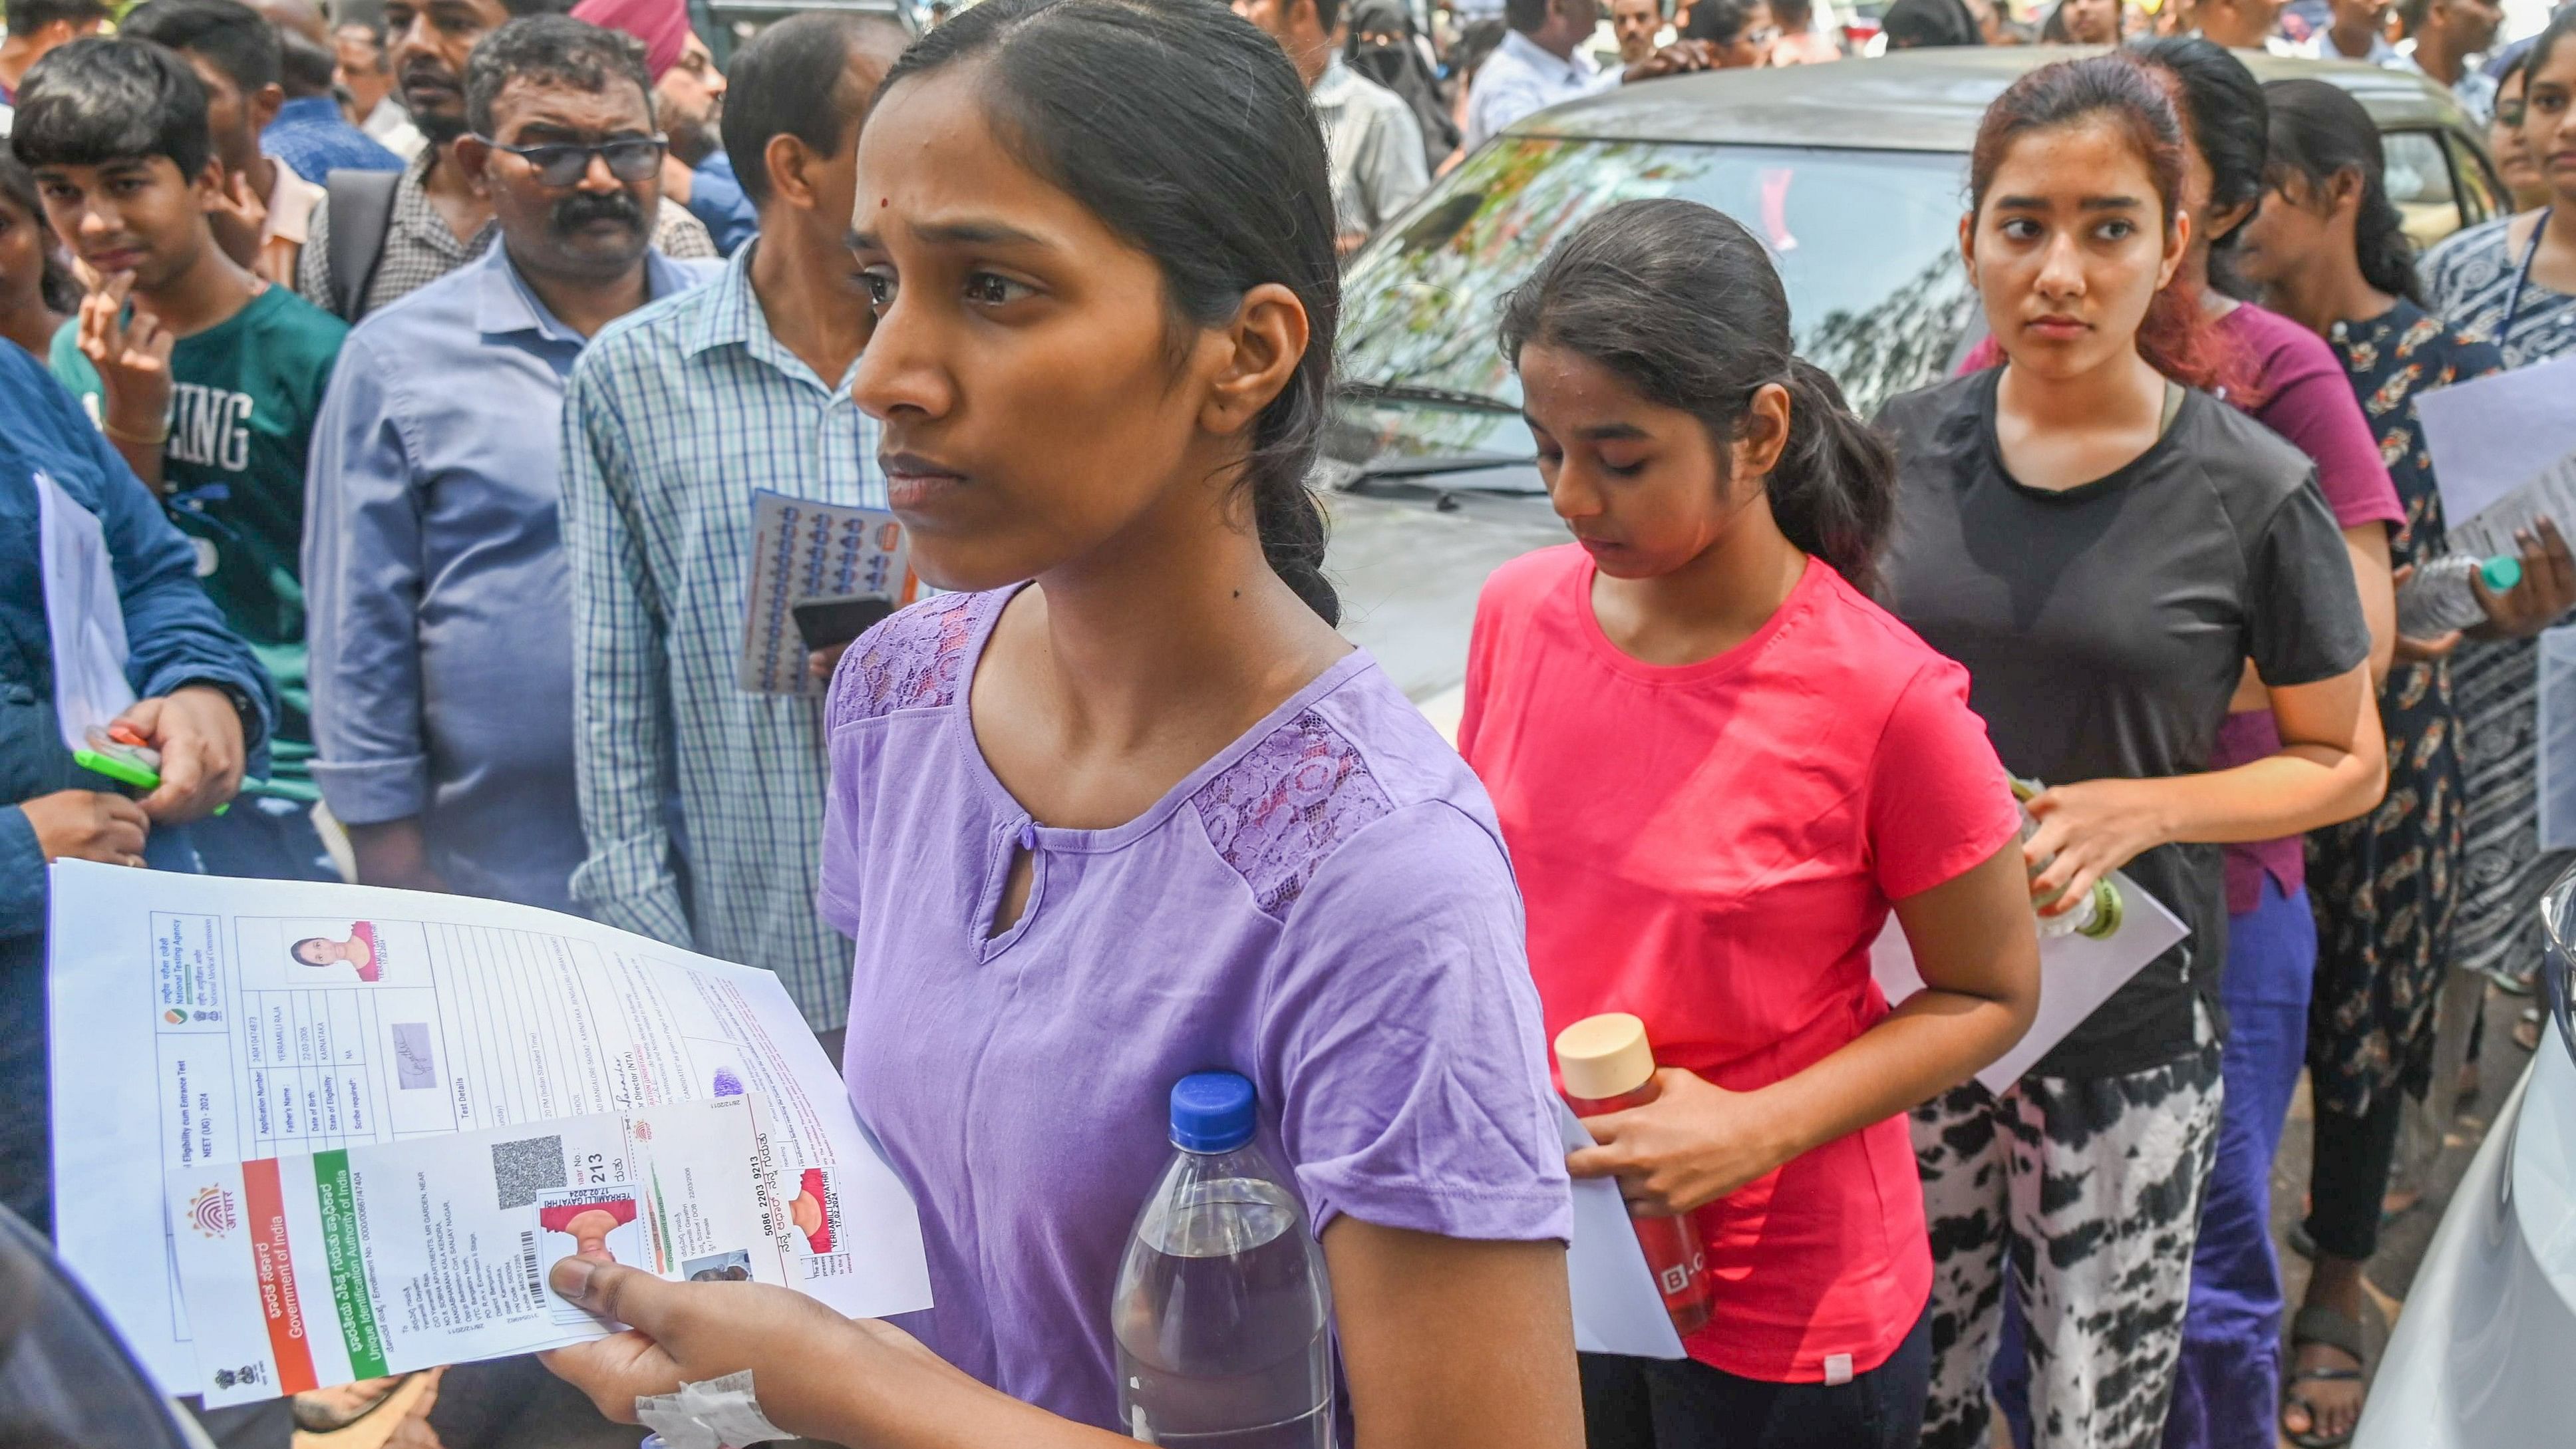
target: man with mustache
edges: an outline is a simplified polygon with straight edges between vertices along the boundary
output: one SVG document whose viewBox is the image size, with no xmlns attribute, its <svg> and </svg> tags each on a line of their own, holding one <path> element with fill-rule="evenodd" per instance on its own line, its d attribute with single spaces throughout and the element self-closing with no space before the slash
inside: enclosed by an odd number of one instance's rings
<svg viewBox="0 0 2576 1449">
<path fill-rule="evenodd" d="M 460 268 L 491 243 L 493 210 L 457 161 L 457 149 L 468 130 L 463 76 L 477 43 L 514 18 L 565 13 L 571 0 L 386 0 L 384 7 L 394 77 L 414 123 L 432 144 L 390 184 L 347 176 L 331 182 L 329 201 L 314 210 L 296 276 L 296 289 L 309 300 L 352 321 Z M 661 198 L 646 213 L 655 217 L 653 243 L 668 258 L 712 258 L 718 255 L 705 227 L 678 205 Z M 379 240 L 335 272 L 331 232 L 347 227 Z"/>
<path fill-rule="evenodd" d="M 557 525 L 559 424 L 566 377 L 592 337 L 617 318 L 712 276 L 713 263 L 672 261 L 650 245 L 663 158 L 639 44 L 561 15 L 511 22 L 476 47 L 465 73 L 465 135 L 454 145 L 455 164 L 489 196 L 499 243 L 397 307 L 370 315 L 350 333 L 314 435 L 304 556 L 319 786 L 351 837 L 361 882 L 449 890 L 569 910 L 569 876 L 585 855 L 574 781 L 569 583 Z"/>
</svg>

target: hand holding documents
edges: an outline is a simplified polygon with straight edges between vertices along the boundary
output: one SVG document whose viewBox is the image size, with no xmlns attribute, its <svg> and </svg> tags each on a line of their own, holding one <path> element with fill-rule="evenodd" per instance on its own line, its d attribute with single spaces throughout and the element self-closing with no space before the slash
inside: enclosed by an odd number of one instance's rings
<svg viewBox="0 0 2576 1449">
<path fill-rule="evenodd" d="M 797 605 L 878 595 L 898 607 L 911 602 L 919 589 L 908 567 L 909 547 L 901 526 L 891 513 L 792 497 L 764 490 L 752 494 L 753 536 L 743 646 L 737 681 L 746 692 L 794 695 L 818 695 L 826 685 L 807 670 L 808 649 L 793 621 Z"/>
<path fill-rule="evenodd" d="M 2124 874 L 2115 872 L 2109 877 L 2124 904 L 2118 926 L 2102 936 L 2043 934 L 2040 944 L 2040 1004 L 2031 1028 L 2015 1046 L 1978 1075 L 1977 1080 L 1996 1093 L 2007 1089 L 2133 976 L 2189 934 L 2178 917 Z M 1872 946 L 1873 975 L 1890 1004 L 1900 1003 L 1925 987 L 1899 924 L 1892 916 Z"/>
<path fill-rule="evenodd" d="M 2576 394 L 2576 355 L 2427 392 L 2416 401 L 2448 525 L 2446 546 L 2450 552 L 2486 556 L 2518 554 L 2514 534 L 2546 515 L 2566 530 L 2576 530 L 2576 415 L 2563 402 Z"/>
<path fill-rule="evenodd" d="M 911 1200 L 857 1120 L 837 1072 L 774 976 L 533 907 L 387 889 L 172 875 L 65 861 L 53 867 L 48 979 L 59 1252 L 164 1389 L 236 1400 L 421 1365 L 514 1353 L 607 1331 L 531 1285 L 529 1237 L 540 1276 L 557 1259 L 587 1251 L 683 1278 L 709 1271 L 786 1284 L 854 1317 L 916 1311 L 931 1302 L 918 1222 Z"/>
<path fill-rule="evenodd" d="M 787 1282 L 782 1203 L 775 1201 L 765 1133 L 752 1100 L 737 1096 L 467 1133 L 223 1164 L 165 1175 L 179 1275 L 189 1305 L 205 1403 L 214 1407 L 450 1363 L 561 1347 L 613 1331 L 547 1287 L 550 1265 L 572 1254 L 638 1266 L 670 1279 Z"/>
<path fill-rule="evenodd" d="M 1599 1178 L 1573 1181 L 1574 1228 L 1567 1258 L 1578 1350 L 1668 1359 L 1684 1358 L 1685 1351 L 1651 1273 L 1615 1178 Z M 1568 1153 L 1595 1145 L 1594 1138 L 1561 1100 L 1556 1105 L 1562 1140 Z"/>
</svg>

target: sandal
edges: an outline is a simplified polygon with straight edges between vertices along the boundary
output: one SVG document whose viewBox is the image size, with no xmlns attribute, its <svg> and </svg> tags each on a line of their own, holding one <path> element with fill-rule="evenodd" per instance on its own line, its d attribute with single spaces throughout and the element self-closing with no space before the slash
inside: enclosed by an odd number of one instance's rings
<svg viewBox="0 0 2576 1449">
<path fill-rule="evenodd" d="M 2365 1362 L 2362 1325 L 2351 1317 L 2322 1307 L 2302 1306 L 2294 1316 L 2291 1337 L 2293 1356 L 2300 1348 L 2313 1345 L 2335 1349 L 2350 1356 L 2357 1365 Z M 2352 1382 L 2366 1379 L 2363 1368 L 2299 1368 L 2288 1375 L 2283 1394 L 2283 1411 L 2294 1404 L 2307 1414 L 2312 1426 L 2319 1420 L 2318 1411 L 2299 1393 L 2299 1385 L 2311 1382 Z M 2293 1433 L 2283 1424 L 2280 1430 L 2287 1441 L 2301 1449 L 2336 1449 L 2350 1442 L 2353 1430 L 2334 1435 Z"/>
<path fill-rule="evenodd" d="M 2535 1007 L 2523 1009 L 2511 1031 L 2511 1039 L 2516 1046 L 2526 1052 L 2538 1052 L 2542 1034 L 2540 1009 Z"/>
</svg>

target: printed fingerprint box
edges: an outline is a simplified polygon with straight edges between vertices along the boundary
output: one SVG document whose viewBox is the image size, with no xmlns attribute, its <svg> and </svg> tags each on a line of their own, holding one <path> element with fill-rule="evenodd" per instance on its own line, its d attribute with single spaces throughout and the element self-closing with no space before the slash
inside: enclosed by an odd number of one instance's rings
<svg viewBox="0 0 2576 1449">
<path fill-rule="evenodd" d="M 786 1284 L 791 1213 L 779 1196 L 763 1118 L 752 1097 L 736 1096 L 166 1173 L 179 1269 L 206 1403 L 217 1407 L 397 1372 L 558 1347 L 614 1331 L 553 1293 L 545 1278 L 554 1261 L 579 1254 L 626 1263 L 668 1278 L 712 1277 Z"/>
</svg>

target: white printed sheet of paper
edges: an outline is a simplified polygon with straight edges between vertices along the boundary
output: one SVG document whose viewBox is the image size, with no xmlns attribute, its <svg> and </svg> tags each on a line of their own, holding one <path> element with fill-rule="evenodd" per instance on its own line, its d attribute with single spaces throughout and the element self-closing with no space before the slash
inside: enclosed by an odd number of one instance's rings
<svg viewBox="0 0 2576 1449">
<path fill-rule="evenodd" d="M 666 1278 L 787 1283 L 783 1205 L 754 1098 L 736 1095 L 507 1127 L 218 1164 L 166 1174 L 166 1194 L 204 1400 L 213 1408 L 395 1373 L 566 1346 L 612 1333 L 614 1327 L 555 1295 L 546 1278 L 555 1261 L 576 1254 L 628 1264 Z"/>
<path fill-rule="evenodd" d="M 2005 1091 L 2134 975 L 2188 935 L 2188 927 L 2165 906 L 2124 874 L 2114 872 L 2111 878 L 2121 894 L 2124 908 L 2121 924 L 2108 937 L 2042 936 L 2040 943 L 2040 1003 L 2031 1028 L 2016 1045 L 1976 1078 L 1994 1092 Z M 1900 925 L 1892 915 L 1872 947 L 1873 975 L 1890 1004 L 1898 1004 L 1925 988 Z"/>
<path fill-rule="evenodd" d="M 828 685 L 807 668 L 808 651 L 792 617 L 797 604 L 880 594 L 899 608 L 915 599 L 919 587 L 909 568 L 909 545 L 899 521 L 889 512 L 794 497 L 762 489 L 752 494 L 752 539 L 743 646 L 737 682 L 746 692 L 816 696 Z"/>
<path fill-rule="evenodd" d="M 1573 1182 L 1573 1235 L 1567 1257 L 1578 1350 L 1667 1359 L 1684 1358 L 1685 1350 L 1660 1297 L 1615 1179 L 1592 1179 Z M 1568 1152 L 1595 1145 L 1593 1137 L 1561 1099 L 1556 1104 L 1562 1140 Z"/>
<path fill-rule="evenodd" d="M 2446 546 L 2453 552 L 2489 556 L 2518 553 L 2512 534 L 2544 515 L 2576 535 L 2576 412 L 2564 404 L 2576 394 L 2576 355 L 2423 393 L 2417 402 L 2448 525 Z"/>
<path fill-rule="evenodd" d="M 384 888 L 202 877 L 67 861 L 52 866 L 48 980 L 58 1249 L 147 1368 L 172 1393 L 193 1389 L 196 1369 L 186 1306 L 176 1284 L 162 1180 L 206 1165 L 400 1141 L 749 1093 L 761 1099 L 791 1221 L 789 1282 L 845 1315 L 878 1316 L 927 1308 L 931 1300 L 915 1205 L 854 1114 L 839 1075 L 775 976 L 536 907 Z"/>
</svg>

